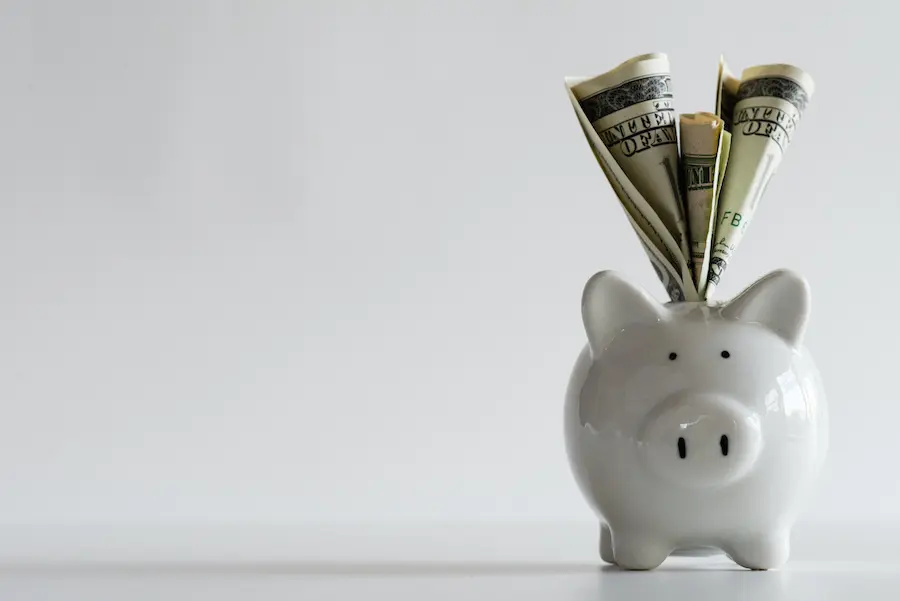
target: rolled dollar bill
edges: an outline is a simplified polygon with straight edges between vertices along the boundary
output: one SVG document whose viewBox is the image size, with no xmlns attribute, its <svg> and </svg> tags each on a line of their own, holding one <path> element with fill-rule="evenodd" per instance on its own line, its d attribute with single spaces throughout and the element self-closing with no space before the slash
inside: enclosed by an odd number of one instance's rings
<svg viewBox="0 0 900 601">
<path fill-rule="evenodd" d="M 734 111 L 730 154 L 719 200 L 714 245 L 704 298 L 711 298 L 735 250 L 741 241 L 755 213 L 757 205 L 790 144 L 801 116 L 814 90 L 814 82 L 809 74 L 795 66 L 784 64 L 754 66 L 743 71 Z"/>
<path fill-rule="evenodd" d="M 715 114 L 724 120 L 724 131 L 731 133 L 732 127 L 732 119 L 740 82 L 733 74 L 726 63 L 723 55 L 720 55 L 718 74 L 717 91 L 715 105 Z"/>
<path fill-rule="evenodd" d="M 580 127 L 596 160 L 614 191 L 650 261 L 654 270 L 672 301 L 696 301 L 702 299 L 693 283 L 688 263 L 671 235 L 656 213 L 617 163 L 606 146 L 601 141 L 581 108 L 572 91 L 572 87 L 585 79 L 570 77 L 565 79 L 566 90 Z"/>
<path fill-rule="evenodd" d="M 730 132 L 724 130 L 723 127 L 718 169 L 718 179 L 716 193 L 717 202 L 721 195 L 722 185 L 727 168 L 728 161 L 730 156 L 731 140 L 732 137 Z"/>
<path fill-rule="evenodd" d="M 713 114 L 701 112 L 680 115 L 680 134 L 682 161 L 686 190 L 686 208 L 690 237 L 692 270 L 696 287 L 701 296 L 705 290 L 710 257 L 711 242 L 716 214 L 716 203 L 719 187 L 719 164 L 722 146 L 723 120 Z"/>
<path fill-rule="evenodd" d="M 716 224 L 724 178 L 727 171 L 730 153 L 732 134 L 723 129 L 721 139 L 721 145 L 719 155 L 716 195 L 712 217 L 711 234 L 706 250 L 706 257 L 704 263 L 704 268 L 705 272 L 702 276 L 703 289 L 697 291 L 704 300 L 708 298 L 707 295 L 709 267 L 712 263 L 713 250 L 716 239 L 715 233 L 717 229 Z"/>
<path fill-rule="evenodd" d="M 656 213 L 674 239 L 685 260 L 690 260 L 689 241 L 681 191 L 677 131 L 669 64 L 667 56 L 661 53 L 652 53 L 635 57 L 600 75 L 574 85 L 571 89 L 587 119 L 617 163 Z"/>
</svg>

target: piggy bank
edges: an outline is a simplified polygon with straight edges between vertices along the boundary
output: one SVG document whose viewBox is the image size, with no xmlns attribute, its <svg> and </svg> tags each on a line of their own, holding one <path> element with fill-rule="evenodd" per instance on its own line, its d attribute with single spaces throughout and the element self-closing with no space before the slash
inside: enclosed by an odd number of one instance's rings
<svg viewBox="0 0 900 601">
<path fill-rule="evenodd" d="M 670 555 L 723 554 L 750 570 L 781 567 L 789 557 L 790 531 L 822 468 L 828 445 L 828 415 L 821 379 L 803 340 L 810 309 L 809 287 L 803 278 L 787 270 L 778 270 L 763 277 L 729 301 L 660 303 L 617 271 L 601 271 L 588 280 L 582 296 L 582 315 L 587 341 L 571 373 L 565 404 L 565 437 L 569 463 L 580 490 L 600 521 L 600 554 L 603 561 L 628 569 L 654 569 Z"/>
</svg>

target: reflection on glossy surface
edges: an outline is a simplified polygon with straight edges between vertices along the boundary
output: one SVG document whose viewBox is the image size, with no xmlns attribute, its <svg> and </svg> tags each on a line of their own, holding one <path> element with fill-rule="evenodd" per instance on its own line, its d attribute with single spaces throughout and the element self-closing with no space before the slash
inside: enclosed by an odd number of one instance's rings
<svg viewBox="0 0 900 601">
<path fill-rule="evenodd" d="M 818 371 L 802 342 L 809 315 L 809 290 L 803 278 L 784 270 L 768 274 L 729 302 L 712 305 L 701 303 L 661 304 L 615 272 L 601 272 L 590 279 L 585 288 L 581 310 L 588 342 L 577 359 L 567 390 L 565 416 L 567 450 L 576 482 L 603 524 L 602 559 L 630 569 L 656 568 L 667 556 L 682 549 L 715 546 L 740 565 L 755 569 L 779 568 L 789 557 L 789 531 L 822 467 L 828 444 L 827 410 Z"/>
</svg>

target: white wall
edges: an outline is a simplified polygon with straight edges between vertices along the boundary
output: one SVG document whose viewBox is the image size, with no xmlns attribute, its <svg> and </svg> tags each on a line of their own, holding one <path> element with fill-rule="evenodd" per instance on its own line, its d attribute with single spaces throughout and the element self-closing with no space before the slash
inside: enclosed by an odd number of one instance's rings
<svg viewBox="0 0 900 601">
<path fill-rule="evenodd" d="M 635 54 L 659 50 L 670 54 L 679 111 L 712 110 L 720 51 L 735 69 L 766 62 L 794 62 L 814 74 L 817 89 L 788 153 L 719 290 L 724 299 L 772 268 L 791 267 L 808 277 L 815 297 L 808 339 L 829 389 L 833 424 L 831 456 L 809 518 L 900 517 L 900 489 L 895 474 L 898 408 L 895 230 L 898 121 L 893 118 L 895 23 L 889 3 L 868 0 L 822 9 L 809 3 L 768 0 L 752 3 L 485 1 L 143 2 L 22 0 L 0 7 L 0 442 L 0 521 L 333 520 L 590 519 L 566 465 L 562 437 L 562 397 L 569 369 L 584 339 L 577 306 L 585 278 L 603 268 L 625 270 L 661 299 L 663 293 L 608 185 L 591 157 L 564 93 L 563 76 L 596 74 Z"/>
</svg>

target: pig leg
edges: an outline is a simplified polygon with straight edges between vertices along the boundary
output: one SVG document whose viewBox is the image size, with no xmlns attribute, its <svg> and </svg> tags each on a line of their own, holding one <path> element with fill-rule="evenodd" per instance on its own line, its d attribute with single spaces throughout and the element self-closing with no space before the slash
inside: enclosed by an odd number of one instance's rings
<svg viewBox="0 0 900 601">
<path fill-rule="evenodd" d="M 600 555 L 602 560 L 607 563 L 615 564 L 612 542 L 612 539 L 609 527 L 605 522 L 600 524 Z"/>
<path fill-rule="evenodd" d="M 788 560 L 790 547 L 788 531 L 767 532 L 732 540 L 726 545 L 724 549 L 734 562 L 746 568 L 754 570 L 766 570 L 779 568 Z"/>
<path fill-rule="evenodd" d="M 628 529 L 621 529 L 612 533 L 612 547 L 615 563 L 622 568 L 630 570 L 652 570 L 663 563 L 671 551 L 671 546 L 668 545 L 657 536 L 649 535 Z"/>
</svg>

